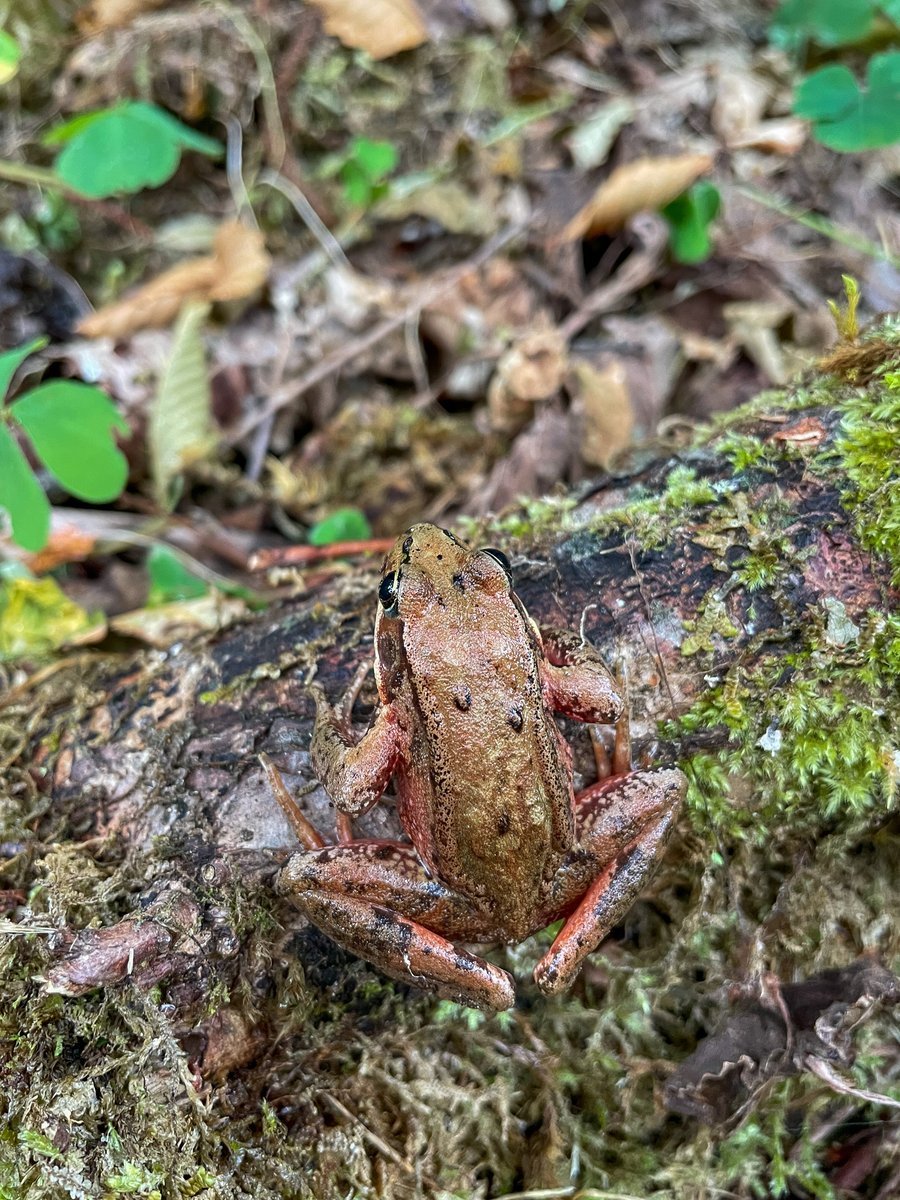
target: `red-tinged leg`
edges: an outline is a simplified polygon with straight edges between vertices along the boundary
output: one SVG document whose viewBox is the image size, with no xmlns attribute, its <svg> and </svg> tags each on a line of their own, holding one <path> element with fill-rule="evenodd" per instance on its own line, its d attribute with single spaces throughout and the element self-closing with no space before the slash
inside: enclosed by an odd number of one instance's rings
<svg viewBox="0 0 900 1200">
<path fill-rule="evenodd" d="M 293 796 L 288 789 L 279 770 L 266 754 L 262 753 L 258 756 L 274 795 L 298 840 L 308 850 L 325 848 L 326 842 L 319 832 L 303 813 Z"/>
<path fill-rule="evenodd" d="M 547 702 L 557 712 L 584 722 L 607 724 L 617 721 L 623 710 L 623 699 L 618 685 L 594 648 L 572 632 L 552 629 L 541 629 L 541 635 L 546 657 L 542 665 L 542 680 Z"/>
<path fill-rule="evenodd" d="M 316 714 L 311 745 L 311 756 L 316 773 L 339 811 L 353 817 L 367 812 L 379 799 L 409 745 L 409 734 L 397 721 L 391 708 L 382 708 L 369 729 L 357 743 L 354 739 L 342 708 L 334 708 L 329 704 L 321 687 L 315 684 L 311 688 L 316 704 Z"/>
<path fill-rule="evenodd" d="M 580 841 L 557 873 L 551 888 L 551 903 L 555 914 L 571 913 L 550 949 L 535 968 L 534 977 L 542 991 L 549 994 L 566 990 L 575 979 L 586 956 L 594 950 L 630 907 L 657 867 L 686 789 L 686 778 L 678 769 L 660 769 L 613 777 L 584 791 L 576 800 L 576 822 Z"/>
<path fill-rule="evenodd" d="M 411 846 L 398 842 L 361 841 L 294 855 L 279 876 L 278 888 L 315 924 L 340 945 L 359 955 L 392 977 L 466 1005 L 494 1012 L 511 1007 L 516 996 L 510 974 L 455 946 L 448 938 L 477 941 L 494 940 L 500 932 L 465 898 L 428 877 Z"/>
</svg>

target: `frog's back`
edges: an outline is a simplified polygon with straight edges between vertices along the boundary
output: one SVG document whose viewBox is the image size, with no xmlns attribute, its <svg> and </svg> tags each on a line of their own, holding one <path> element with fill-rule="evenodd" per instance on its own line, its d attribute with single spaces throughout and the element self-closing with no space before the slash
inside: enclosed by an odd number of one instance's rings
<svg viewBox="0 0 900 1200">
<path fill-rule="evenodd" d="M 559 833 L 571 828 L 571 793 L 556 726 L 543 704 L 536 641 L 522 614 L 512 605 L 504 612 L 493 611 L 481 622 L 477 609 L 461 627 L 444 630 L 443 638 L 418 626 L 415 638 L 404 638 L 409 665 L 405 702 L 414 712 L 415 735 L 408 763 L 397 773 L 400 817 L 424 861 L 441 880 L 485 905 L 514 939 L 520 937 L 538 905 L 540 893 L 567 848 Z"/>
</svg>

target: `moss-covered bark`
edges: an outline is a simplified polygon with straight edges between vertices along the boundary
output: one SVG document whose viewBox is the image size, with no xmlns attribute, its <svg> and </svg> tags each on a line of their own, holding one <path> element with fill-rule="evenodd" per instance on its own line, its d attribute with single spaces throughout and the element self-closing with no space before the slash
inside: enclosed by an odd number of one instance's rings
<svg viewBox="0 0 900 1200">
<path fill-rule="evenodd" d="M 0 716 L 2 894 L 26 934 L 2 933 L 0 1196 L 498 1197 L 514 1191 L 579 1185 L 615 1196 L 838 1196 L 831 1142 L 843 1144 L 840 1122 L 881 1135 L 879 1106 L 837 1096 L 808 1073 L 770 1083 L 739 1124 L 711 1129 L 665 1111 L 662 1085 L 724 1013 L 727 983 L 799 979 L 875 951 L 896 968 L 900 890 L 893 804 L 900 763 L 897 734 L 900 627 L 894 587 L 900 577 L 900 352 L 889 324 L 873 376 L 864 388 L 826 376 L 789 392 L 767 394 L 680 449 L 661 449 L 578 500 L 537 502 L 472 535 L 504 545 L 515 563 L 519 592 L 536 618 L 578 628 L 628 670 L 638 756 L 681 760 L 692 781 L 688 804 L 662 869 L 643 899 L 592 960 L 571 996 L 547 1001 L 527 981 L 547 935 L 496 954 L 521 980 L 521 1007 L 491 1020 L 397 986 L 335 947 L 274 897 L 271 878 L 290 835 L 265 786 L 255 755 L 267 750 L 323 829 L 334 819 L 309 774 L 307 674 L 313 663 L 333 696 L 371 649 L 373 566 L 257 617 L 211 642 L 125 660 L 80 659 L 9 695 Z M 854 1083 L 894 1095 L 898 1055 L 886 1016 L 859 1031 Z M 862 1196 L 891 1195 L 888 1139 L 877 1141 Z M 384 805 L 360 824 L 369 833 L 391 828 L 393 813 Z M 589 775 L 587 739 L 575 733 L 578 765 Z"/>
</svg>

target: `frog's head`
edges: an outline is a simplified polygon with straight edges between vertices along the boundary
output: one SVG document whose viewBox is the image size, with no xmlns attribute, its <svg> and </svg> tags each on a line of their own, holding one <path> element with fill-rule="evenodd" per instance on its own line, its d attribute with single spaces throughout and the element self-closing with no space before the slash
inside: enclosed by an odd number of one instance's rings
<svg viewBox="0 0 900 1200">
<path fill-rule="evenodd" d="M 379 593 L 380 616 L 407 621 L 415 618 L 434 606 L 447 610 L 448 617 L 456 610 L 469 607 L 472 600 L 484 597 L 507 597 L 511 591 L 512 581 L 510 565 L 505 555 L 497 549 L 473 550 L 449 531 L 428 523 L 415 524 L 399 537 L 384 562 Z"/>
</svg>

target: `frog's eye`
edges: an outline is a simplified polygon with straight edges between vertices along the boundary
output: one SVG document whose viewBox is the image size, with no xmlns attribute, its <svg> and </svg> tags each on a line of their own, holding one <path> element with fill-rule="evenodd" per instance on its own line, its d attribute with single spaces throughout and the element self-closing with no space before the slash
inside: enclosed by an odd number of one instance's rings
<svg viewBox="0 0 900 1200">
<path fill-rule="evenodd" d="M 494 548 L 486 548 L 482 551 L 496 560 L 503 569 L 507 576 L 511 585 L 512 581 L 512 570 L 511 565 L 506 555 L 498 549 Z"/>
<path fill-rule="evenodd" d="M 382 580 L 380 584 L 378 593 L 380 601 L 387 615 L 392 616 L 396 615 L 397 590 L 397 576 L 396 572 L 389 572 Z"/>
</svg>

